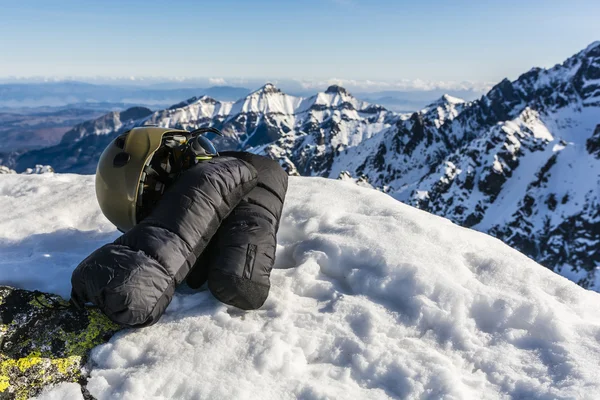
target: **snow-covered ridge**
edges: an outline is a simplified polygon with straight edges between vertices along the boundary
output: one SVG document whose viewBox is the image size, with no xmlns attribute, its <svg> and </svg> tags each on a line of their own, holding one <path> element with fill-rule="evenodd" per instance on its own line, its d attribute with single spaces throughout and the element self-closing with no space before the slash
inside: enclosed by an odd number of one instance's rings
<svg viewBox="0 0 600 400">
<path fill-rule="evenodd" d="M 334 180 L 292 177 L 278 237 L 277 262 L 272 274 L 272 292 L 261 310 L 246 312 L 218 303 L 207 290 L 195 292 L 180 288 L 160 323 L 145 329 L 123 331 L 93 351 L 87 390 L 97 399 L 182 398 L 294 399 L 305 398 L 417 399 L 426 397 L 468 399 L 531 398 L 594 399 L 600 388 L 593 366 L 600 364 L 600 312 L 597 306 L 600 294 L 584 290 L 487 235 L 456 226 L 448 221 L 400 203 L 381 192 Z M 94 197 L 93 176 L 48 174 L 27 176 L 0 175 L 0 209 L 12 211 L 0 221 L 0 283 L 59 293 L 68 298 L 70 273 L 92 250 L 120 235 L 101 214 Z M 82 398 L 76 384 L 62 384 L 41 398 Z"/>
</svg>

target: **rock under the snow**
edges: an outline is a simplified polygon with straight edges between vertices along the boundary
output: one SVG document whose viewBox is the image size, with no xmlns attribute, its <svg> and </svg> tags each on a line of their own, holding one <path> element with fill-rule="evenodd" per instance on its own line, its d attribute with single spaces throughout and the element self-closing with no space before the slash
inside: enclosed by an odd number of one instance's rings
<svg viewBox="0 0 600 400">
<path fill-rule="evenodd" d="M 84 385 L 86 380 L 85 364 L 90 350 L 99 344 L 106 342 L 119 328 L 96 309 L 76 309 L 59 296 L 35 291 L 28 291 L 0 285 L 0 399 L 27 399 L 40 393 L 45 387 L 63 382 L 74 382 Z M 83 395 L 87 393 L 82 385 Z"/>
<path fill-rule="evenodd" d="M 374 188 L 369 182 L 367 177 L 363 175 L 359 176 L 358 178 L 354 178 L 348 171 L 342 171 L 338 177 L 337 180 L 347 181 L 355 183 L 359 186 L 372 189 Z"/>
</svg>

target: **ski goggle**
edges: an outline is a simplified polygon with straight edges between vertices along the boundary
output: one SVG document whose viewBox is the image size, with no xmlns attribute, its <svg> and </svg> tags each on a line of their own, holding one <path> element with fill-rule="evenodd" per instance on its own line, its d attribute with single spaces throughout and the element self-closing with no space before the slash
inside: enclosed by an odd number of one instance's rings
<svg viewBox="0 0 600 400">
<path fill-rule="evenodd" d="M 213 143 L 210 140 L 203 136 L 196 136 L 195 138 L 191 139 L 191 143 L 189 143 L 190 149 L 193 153 L 196 159 L 205 159 L 214 157 L 219 155 Z"/>
</svg>

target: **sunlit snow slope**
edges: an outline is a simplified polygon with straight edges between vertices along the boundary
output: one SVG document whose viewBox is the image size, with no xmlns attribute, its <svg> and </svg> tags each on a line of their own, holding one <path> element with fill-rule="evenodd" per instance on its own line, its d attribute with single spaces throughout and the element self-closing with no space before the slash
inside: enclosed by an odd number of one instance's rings
<svg viewBox="0 0 600 400">
<path fill-rule="evenodd" d="M 444 219 L 409 207 L 380 192 L 343 182 L 316 178 L 292 178 L 279 235 L 280 245 L 269 298 L 261 310 L 245 312 L 219 303 L 206 289 L 195 293 L 182 287 L 159 324 L 147 328 L 123 331 L 93 351 L 88 391 L 98 399 L 159 399 L 163 398 L 268 399 L 374 399 L 403 398 L 490 399 L 511 398 L 594 399 L 600 397 L 600 382 L 596 377 L 600 362 L 600 294 L 583 289 L 487 235 L 457 226 Z M 94 197 L 93 176 L 48 174 L 29 176 L 0 175 L 0 284 L 51 291 L 68 296 L 70 272 L 90 251 L 119 235 L 99 213 Z M 42 395 L 48 398 L 81 398 L 75 384 L 63 384 Z"/>
</svg>

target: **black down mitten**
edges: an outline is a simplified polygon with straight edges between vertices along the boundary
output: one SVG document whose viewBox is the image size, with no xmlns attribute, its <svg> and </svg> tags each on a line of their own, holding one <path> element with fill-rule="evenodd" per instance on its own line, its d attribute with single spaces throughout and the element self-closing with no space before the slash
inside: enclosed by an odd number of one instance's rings
<svg viewBox="0 0 600 400">
<path fill-rule="evenodd" d="M 278 163 L 268 158 L 244 152 L 224 152 L 222 156 L 235 157 L 252 165 L 258 173 L 257 185 L 243 198 L 221 225 L 211 242 L 186 279 L 187 284 L 193 288 L 198 288 L 208 280 L 208 287 L 215 297 L 223 302 L 246 310 L 259 308 L 266 300 L 270 287 L 270 274 L 274 264 L 277 243 L 276 239 L 288 182 L 288 176 Z"/>
</svg>

